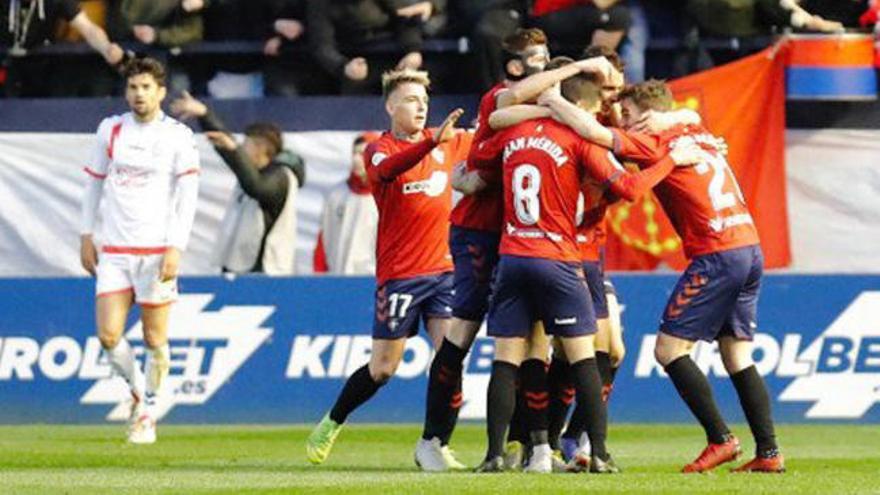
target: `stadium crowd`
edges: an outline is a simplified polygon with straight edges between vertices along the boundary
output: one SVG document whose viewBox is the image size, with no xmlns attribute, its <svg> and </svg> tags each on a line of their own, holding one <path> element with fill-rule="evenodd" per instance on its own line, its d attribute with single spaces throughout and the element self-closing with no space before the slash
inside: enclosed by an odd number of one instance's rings
<svg viewBox="0 0 880 495">
<path fill-rule="evenodd" d="M 7 97 L 96 96 L 121 95 L 122 82 L 114 71 L 126 57 L 126 51 L 151 54 L 169 63 L 171 90 L 218 97 L 294 96 L 300 94 L 379 94 L 381 73 L 392 68 L 424 68 L 432 71 L 436 93 L 470 93 L 487 90 L 502 77 L 501 40 L 519 27 L 538 27 L 548 34 L 553 52 L 574 56 L 590 44 L 619 50 L 626 63 L 628 80 L 682 75 L 739 56 L 769 43 L 767 35 L 787 30 L 836 33 L 851 28 L 865 28 L 875 23 L 880 2 L 867 0 L 305 0 L 1 0 L 0 37 L 4 59 L 0 75 L 2 94 Z M 665 52 L 647 62 L 645 54 L 650 49 Z M 726 40 L 713 48 L 705 40 Z M 463 67 L 472 77 L 460 78 Z"/>
</svg>

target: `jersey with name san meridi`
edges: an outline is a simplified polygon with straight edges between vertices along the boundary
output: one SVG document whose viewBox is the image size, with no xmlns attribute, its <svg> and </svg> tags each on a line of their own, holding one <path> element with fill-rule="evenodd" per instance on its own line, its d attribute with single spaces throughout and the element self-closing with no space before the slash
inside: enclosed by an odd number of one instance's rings
<svg viewBox="0 0 880 495">
<path fill-rule="evenodd" d="M 501 180 L 504 191 L 504 221 L 499 252 L 503 254 L 538 258 L 577 263 L 581 258 L 576 239 L 576 216 L 579 196 L 582 192 L 583 181 L 588 178 L 597 184 L 596 194 L 604 194 L 604 189 L 629 200 L 634 199 L 658 182 L 673 166 L 669 158 L 637 174 L 628 174 L 608 150 L 584 140 L 568 127 L 551 119 L 535 119 L 518 124 L 500 132 L 477 147 L 475 162 L 483 177 L 490 183 Z M 590 204 L 597 199 L 591 196 L 585 200 Z"/>
<path fill-rule="evenodd" d="M 668 149 L 692 142 L 699 144 L 705 151 L 705 160 L 692 167 L 680 167 L 675 169 L 655 188 L 655 192 L 676 231 L 682 240 L 685 254 L 688 258 L 746 246 L 759 244 L 759 236 L 736 178 L 724 155 L 718 148 L 719 139 L 701 126 L 687 125 L 678 125 L 658 135 L 651 135 L 614 130 L 614 149 L 620 156 L 642 162 L 651 160 Z"/>
<path fill-rule="evenodd" d="M 496 232 L 500 231 L 503 215 L 503 200 L 500 184 L 469 195 L 463 196 L 455 206 L 450 217 L 450 222 L 454 225 L 459 227 L 483 231 Z M 508 87 L 505 83 L 499 83 L 488 91 L 481 99 L 478 112 L 478 121 L 473 140 L 473 147 L 491 137 L 494 133 L 489 124 L 489 117 L 497 107 L 497 95 Z M 469 154 L 468 167 L 469 172 L 474 169 L 473 159 Z"/>
<path fill-rule="evenodd" d="M 470 132 L 460 132 L 452 139 L 439 145 L 434 145 L 431 131 L 423 130 L 421 141 L 415 143 L 398 139 L 390 132 L 383 133 L 381 137 L 367 147 L 364 157 L 379 215 L 376 263 L 377 283 L 381 285 L 388 281 L 451 271 L 453 267 L 448 243 L 449 221 L 452 199 L 450 180 L 453 166 L 467 156 L 473 136 Z"/>
</svg>

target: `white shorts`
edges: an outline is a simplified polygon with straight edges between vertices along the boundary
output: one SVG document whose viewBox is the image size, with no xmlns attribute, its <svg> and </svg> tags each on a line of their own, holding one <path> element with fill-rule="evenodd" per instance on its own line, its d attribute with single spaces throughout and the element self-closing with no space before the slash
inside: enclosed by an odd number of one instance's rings
<svg viewBox="0 0 880 495">
<path fill-rule="evenodd" d="M 160 272 L 163 255 L 159 254 L 141 255 L 100 253 L 97 269 L 96 297 L 100 297 L 112 294 L 133 291 L 135 296 L 135 302 L 143 306 L 159 306 L 174 302 L 178 297 L 177 278 L 164 282 L 160 281 Z"/>
</svg>

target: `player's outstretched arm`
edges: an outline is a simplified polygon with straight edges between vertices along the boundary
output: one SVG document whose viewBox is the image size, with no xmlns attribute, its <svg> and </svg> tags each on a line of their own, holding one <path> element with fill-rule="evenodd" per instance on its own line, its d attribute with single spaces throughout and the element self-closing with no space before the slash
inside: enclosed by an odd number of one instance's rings
<svg viewBox="0 0 880 495">
<path fill-rule="evenodd" d="M 658 134 L 667 130 L 676 125 L 699 125 L 703 122 L 698 112 L 684 108 L 666 112 L 660 112 L 651 110 L 647 110 L 632 129 L 633 131 L 654 134 Z"/>
<path fill-rule="evenodd" d="M 496 110 L 490 114 L 488 121 L 490 128 L 496 131 L 507 128 L 525 121 L 540 118 L 547 118 L 553 116 L 553 111 L 549 108 L 537 105 L 521 104 L 502 108 Z"/>
<path fill-rule="evenodd" d="M 367 163 L 367 172 L 371 182 L 386 181 L 392 181 L 399 175 L 414 167 L 436 146 L 454 138 L 456 133 L 455 125 L 464 111 L 459 108 L 452 111 L 447 117 L 431 138 L 425 139 L 413 145 L 402 151 L 389 155 L 385 153 L 380 142 L 372 143 L 367 149 L 365 156 Z"/>
<path fill-rule="evenodd" d="M 596 57 L 569 64 L 559 68 L 534 74 L 518 82 L 506 90 L 499 93 L 496 99 L 497 108 L 502 108 L 513 105 L 534 101 L 542 92 L 561 81 L 582 72 L 598 73 L 602 80 L 612 77 L 616 71 L 609 61 L 603 57 Z"/>
<path fill-rule="evenodd" d="M 594 115 L 578 107 L 564 98 L 560 95 L 548 94 L 545 98 L 542 94 L 542 103 L 552 110 L 555 118 L 568 126 L 586 140 L 612 150 L 614 143 L 614 137 L 612 131 L 600 123 Z"/>
<path fill-rule="evenodd" d="M 631 173 L 620 170 L 609 180 L 610 188 L 614 194 L 629 201 L 633 201 L 645 194 L 667 177 L 675 167 L 689 167 L 702 161 L 705 157 L 705 153 L 697 144 L 691 143 L 674 148 L 669 154 L 650 166 L 636 173 Z"/>
</svg>

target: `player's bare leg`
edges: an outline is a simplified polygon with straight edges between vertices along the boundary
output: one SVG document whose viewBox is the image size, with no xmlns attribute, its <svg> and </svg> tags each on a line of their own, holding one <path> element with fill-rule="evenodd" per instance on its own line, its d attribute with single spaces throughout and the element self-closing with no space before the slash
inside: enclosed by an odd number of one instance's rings
<svg viewBox="0 0 880 495">
<path fill-rule="evenodd" d="M 665 369 L 680 395 L 706 432 L 708 445 L 695 461 L 685 466 L 682 471 L 686 473 L 708 471 L 721 464 L 735 460 L 740 452 L 739 441 L 731 434 L 718 409 L 709 382 L 690 357 L 694 342 L 659 331 L 655 347 L 655 358 Z"/>
<path fill-rule="evenodd" d="M 579 420 L 583 422 L 590 441 L 591 449 L 589 466 L 590 472 L 609 473 L 620 472 L 607 452 L 605 444 L 607 433 L 607 413 L 601 395 L 601 381 L 595 359 L 595 337 L 590 335 L 575 337 L 567 337 L 562 339 L 562 344 L 565 354 L 571 364 L 572 376 L 576 392 L 578 406 L 574 413 L 582 416 Z"/>
<path fill-rule="evenodd" d="M 487 394 L 487 425 L 488 447 L 486 456 L 483 462 L 477 469 L 481 472 L 495 472 L 503 470 L 503 457 L 505 434 L 510 422 L 516 402 L 516 384 L 519 367 L 527 354 L 528 346 L 526 338 L 520 337 L 496 337 L 495 342 L 495 353 L 490 381 Z"/>
<path fill-rule="evenodd" d="M 113 294 L 109 294 L 96 298 L 96 318 L 99 339 L 115 372 L 121 376 L 128 384 L 132 397 L 132 404 L 129 422 L 130 428 L 134 425 L 143 408 L 145 387 L 146 387 L 144 375 L 136 359 L 131 345 L 123 335 L 128 314 L 133 303 L 134 295 L 132 291 L 126 291 Z"/>
<path fill-rule="evenodd" d="M 777 445 L 771 411 L 769 395 L 763 380 L 756 370 L 752 357 L 753 345 L 751 341 L 737 339 L 732 336 L 719 337 L 719 348 L 723 363 L 735 387 L 756 444 L 756 458 L 733 471 L 740 472 L 770 472 L 777 473 L 785 471 L 784 459 Z"/>
<path fill-rule="evenodd" d="M 623 338 L 623 329 L 621 315 L 621 307 L 616 294 L 612 292 L 606 294 L 609 313 L 608 322 L 610 334 L 609 345 L 609 355 L 612 372 L 612 383 L 617 370 L 623 362 L 626 354 L 626 350 Z"/>
<path fill-rule="evenodd" d="M 456 318 L 430 318 L 427 322 L 427 330 L 437 353 L 433 360 L 429 378 L 425 422 L 422 437 L 416 446 L 415 459 L 417 465 L 426 471 L 445 471 L 451 469 L 459 470 L 467 468 L 456 459 L 448 444 L 457 419 L 458 413 L 463 401 L 461 389 L 462 362 L 467 352 L 448 339 L 457 322 L 465 322 Z M 456 331 L 456 341 L 467 340 L 466 331 L 459 327 Z M 471 336 L 468 346 L 473 339 Z"/>
<path fill-rule="evenodd" d="M 159 306 L 151 307 L 147 306 L 143 307 L 141 319 L 146 350 L 145 363 L 146 386 L 144 396 L 144 408 L 138 416 L 130 434 L 129 440 L 133 443 L 147 444 L 156 442 L 156 418 L 163 414 L 164 401 L 164 388 L 170 368 L 170 351 L 167 338 L 168 320 L 170 309 L 170 303 Z"/>
</svg>

